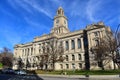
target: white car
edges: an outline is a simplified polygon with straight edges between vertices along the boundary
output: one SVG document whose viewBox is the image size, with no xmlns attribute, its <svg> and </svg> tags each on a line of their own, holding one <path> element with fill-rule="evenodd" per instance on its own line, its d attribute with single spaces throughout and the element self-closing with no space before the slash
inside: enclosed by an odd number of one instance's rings
<svg viewBox="0 0 120 80">
<path fill-rule="evenodd" d="M 23 70 L 18 70 L 14 72 L 18 75 L 26 75 L 27 73 Z"/>
</svg>

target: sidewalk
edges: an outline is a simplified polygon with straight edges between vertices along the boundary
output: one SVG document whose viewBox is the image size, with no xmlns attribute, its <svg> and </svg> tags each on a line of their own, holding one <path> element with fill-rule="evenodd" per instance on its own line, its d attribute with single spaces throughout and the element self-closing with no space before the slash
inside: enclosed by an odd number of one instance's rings
<svg viewBox="0 0 120 80">
<path fill-rule="evenodd" d="M 50 77 L 54 77 L 65 78 L 85 78 L 85 76 L 83 75 L 58 75 L 46 74 L 38 74 L 38 76 Z"/>
<path fill-rule="evenodd" d="M 88 78 L 84 76 L 86 75 L 59 75 L 45 74 L 38 74 L 38 76 L 42 77 L 40 76 L 45 77 L 52 77 L 65 78 Z M 88 79 L 89 78 L 92 79 L 120 79 L 119 75 L 89 75 Z"/>
</svg>

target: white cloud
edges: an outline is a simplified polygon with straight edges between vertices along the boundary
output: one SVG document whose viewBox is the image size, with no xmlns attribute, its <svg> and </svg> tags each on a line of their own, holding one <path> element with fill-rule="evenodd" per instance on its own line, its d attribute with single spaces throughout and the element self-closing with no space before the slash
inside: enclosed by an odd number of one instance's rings
<svg viewBox="0 0 120 80">
<path fill-rule="evenodd" d="M 8 0 L 9 4 L 15 9 L 19 11 L 20 10 L 21 12 L 20 8 L 21 8 L 30 13 L 34 15 L 34 13 L 33 13 L 35 10 L 39 12 L 44 14 L 50 18 L 52 18 L 52 16 L 49 11 L 50 10 L 43 8 L 45 7 L 41 7 L 39 3 L 34 0 L 13 0 L 15 1 L 11 0 Z"/>
<path fill-rule="evenodd" d="M 46 26 L 38 22 L 36 22 L 27 17 L 24 17 L 25 21 L 33 28 L 31 29 L 35 28 L 33 29 L 39 29 L 39 27 L 41 31 L 44 30 L 42 31 L 47 30 L 47 32 L 49 28 Z M 42 28 L 41 29 L 41 27 L 42 27 Z"/>
<path fill-rule="evenodd" d="M 13 8 L 18 11 L 21 9 L 19 8 L 21 8 L 30 13 L 33 14 L 33 12 L 30 7 L 31 6 L 29 6 L 26 4 L 21 0 L 13 0 L 15 1 L 11 0 L 8 0 L 8 2 L 12 7 Z M 20 10 L 20 12 L 21 12 L 21 11 Z"/>
<path fill-rule="evenodd" d="M 93 22 L 97 21 L 96 17 L 95 19 L 96 14 L 100 14 L 99 13 L 95 13 L 101 8 L 102 2 L 102 0 L 89 0 L 87 3 L 86 10 L 86 14 L 89 20 Z"/>
<path fill-rule="evenodd" d="M 52 16 L 48 10 L 43 8 L 44 7 L 42 7 L 36 2 L 32 0 L 28 1 L 30 0 L 24 0 L 24 2 L 31 6 L 33 8 L 37 11 L 44 14 L 50 18 L 52 18 Z"/>
</svg>

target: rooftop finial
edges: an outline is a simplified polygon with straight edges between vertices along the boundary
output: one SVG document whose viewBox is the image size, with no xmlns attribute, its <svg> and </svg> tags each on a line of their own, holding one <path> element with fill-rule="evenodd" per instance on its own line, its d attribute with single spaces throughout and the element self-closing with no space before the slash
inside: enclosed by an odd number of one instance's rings
<svg viewBox="0 0 120 80">
<path fill-rule="evenodd" d="M 57 15 L 64 15 L 64 12 L 62 7 L 60 6 L 57 11 Z"/>
</svg>

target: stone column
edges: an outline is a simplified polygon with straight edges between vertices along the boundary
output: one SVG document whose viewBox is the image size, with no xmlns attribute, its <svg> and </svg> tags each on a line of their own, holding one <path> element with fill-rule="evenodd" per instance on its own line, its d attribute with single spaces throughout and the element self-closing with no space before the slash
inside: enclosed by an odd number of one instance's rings
<svg viewBox="0 0 120 80">
<path fill-rule="evenodd" d="M 29 53 L 31 57 L 31 47 L 29 47 Z"/>
<path fill-rule="evenodd" d="M 69 52 L 71 49 L 71 39 L 69 39 L 68 42 L 69 48 Z"/>
<path fill-rule="evenodd" d="M 66 50 L 66 44 L 64 40 L 63 43 L 64 50 Z"/>
<path fill-rule="evenodd" d="M 92 45 L 91 44 L 91 34 L 89 32 L 88 37 L 88 41 L 89 49 Z"/>
<path fill-rule="evenodd" d="M 33 48 L 33 53 L 35 56 L 36 52 L 36 45 L 34 43 Z"/>
<path fill-rule="evenodd" d="M 78 47 L 77 39 L 79 38 L 75 38 L 74 40 L 75 44 L 75 51 L 77 51 Z"/>
</svg>

